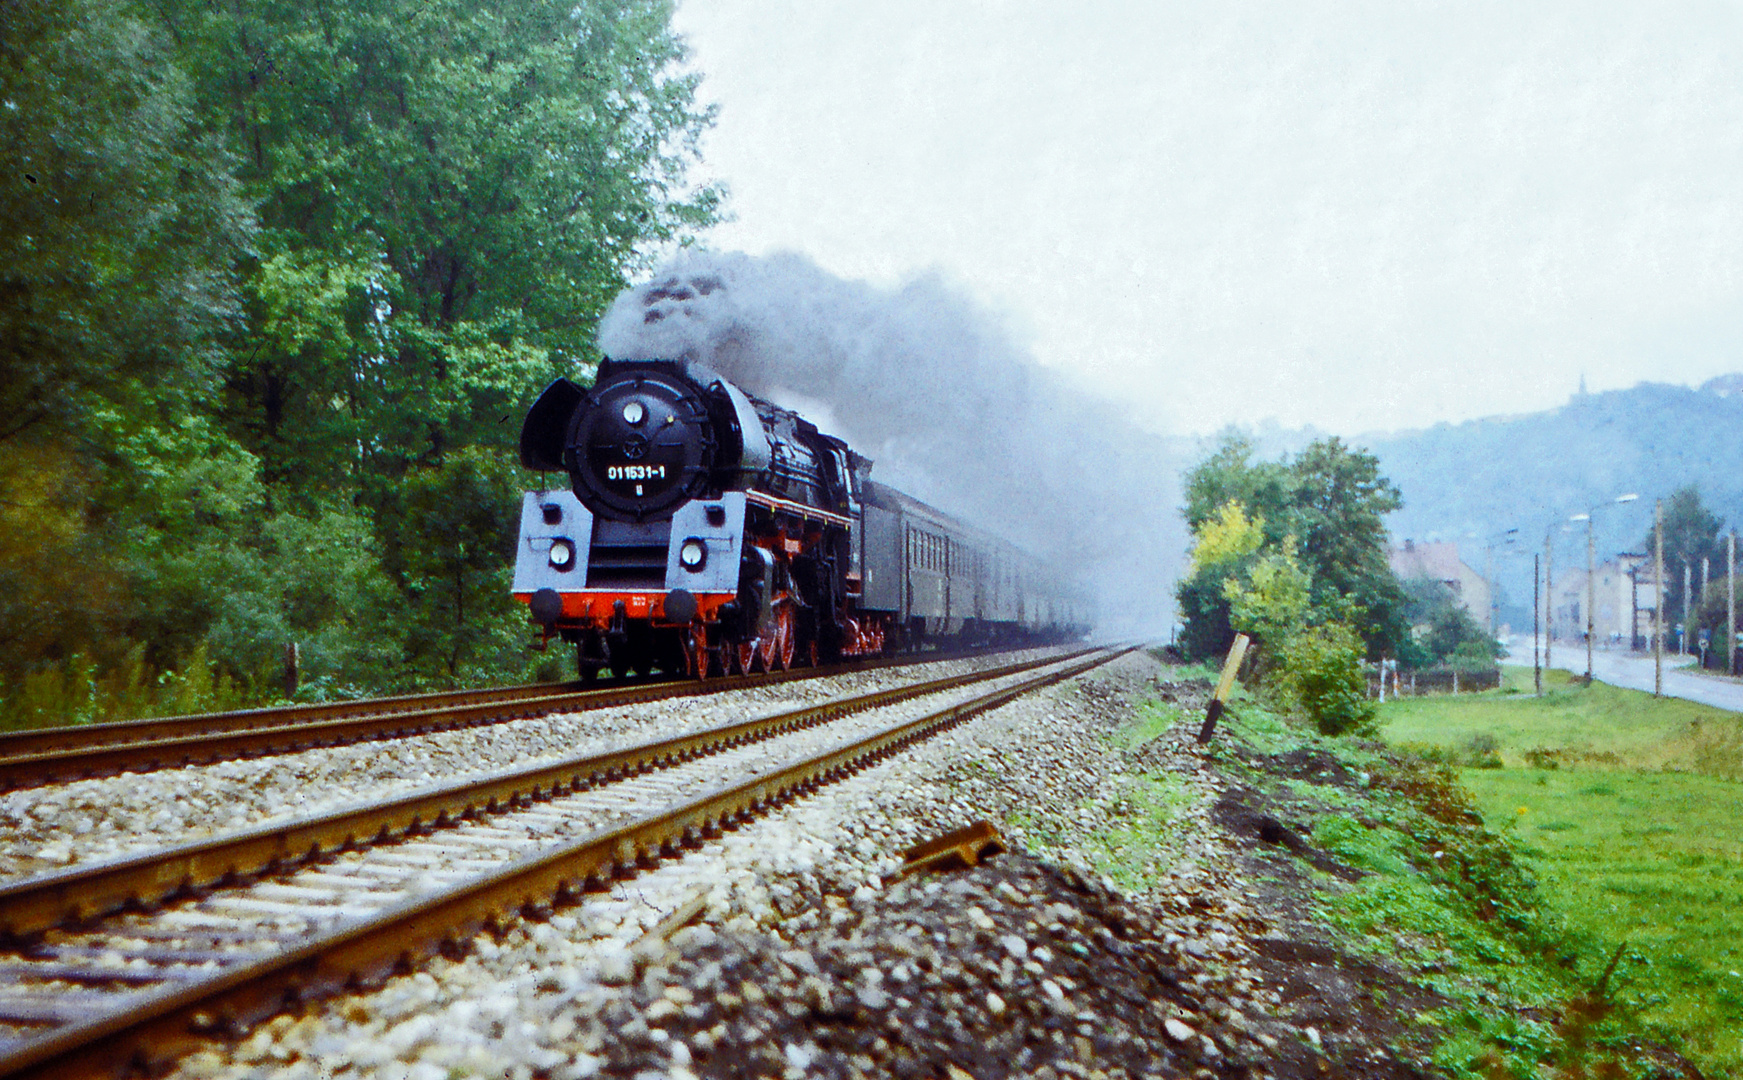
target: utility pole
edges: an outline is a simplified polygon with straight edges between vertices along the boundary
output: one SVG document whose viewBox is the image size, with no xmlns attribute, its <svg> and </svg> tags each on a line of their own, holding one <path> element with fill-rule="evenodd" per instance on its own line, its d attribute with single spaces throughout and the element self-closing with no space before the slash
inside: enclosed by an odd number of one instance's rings
<svg viewBox="0 0 1743 1080">
<path fill-rule="evenodd" d="M 1655 697 L 1662 697 L 1662 676 L 1664 609 L 1663 530 L 1663 515 L 1662 498 L 1655 502 L 1655 555 L 1654 564 L 1655 582 L 1654 625 Z"/>
<path fill-rule="evenodd" d="M 1710 567 L 1710 556 L 1703 555 L 1702 562 L 1701 591 L 1703 606 L 1709 585 Z M 1703 670 L 1705 667 L 1707 657 L 1710 653 L 1709 649 L 1703 648 L 1701 656 Z"/>
<path fill-rule="evenodd" d="M 1595 544 L 1594 535 L 1595 515 L 1601 504 L 1584 513 L 1573 515 L 1569 520 L 1586 522 L 1587 528 L 1588 575 L 1586 632 L 1587 658 L 1585 681 L 1588 687 L 1593 680 L 1593 655 L 1595 628 L 1596 589 L 1595 584 Z M 1637 614 L 1631 611 L 1630 636 L 1630 651 L 1635 647 L 1637 632 Z M 1638 498 L 1637 493 L 1627 493 L 1614 498 L 1609 505 L 1632 502 Z M 1631 583 L 1635 583 L 1634 574 L 1630 570 Z"/>
<path fill-rule="evenodd" d="M 1588 550 L 1588 587 L 1586 629 L 1587 660 L 1585 678 L 1588 688 L 1593 678 L 1593 641 L 1595 622 L 1595 549 L 1592 515 L 1587 514 Z"/>
<path fill-rule="evenodd" d="M 1554 597 L 1552 584 L 1553 566 L 1552 530 L 1546 530 L 1544 561 L 1544 642 L 1543 665 L 1546 669 L 1552 666 L 1552 651 L 1554 632 Z"/>
<path fill-rule="evenodd" d="M 1685 656 L 1689 655 L 1689 640 L 1692 628 L 1690 612 L 1692 567 L 1690 561 L 1685 558 L 1683 581 L 1683 593 L 1684 607 L 1681 633 L 1679 637 L 1679 654 Z"/>
<path fill-rule="evenodd" d="M 1496 584 L 1494 574 L 1494 543 L 1491 537 L 1486 547 L 1486 560 L 1485 575 L 1487 579 L 1489 590 L 1489 611 L 1488 628 L 1490 639 L 1494 638 L 1497 633 L 1497 619 Z"/>
<path fill-rule="evenodd" d="M 1539 556 L 1534 553 L 1533 578 L 1533 635 L 1534 681 L 1535 695 L 1542 696 L 1542 668 L 1538 644 L 1539 640 L 1540 580 Z"/>
<path fill-rule="evenodd" d="M 1638 578 L 1639 564 L 1629 567 L 1628 573 L 1630 578 L 1631 586 L 1630 652 L 1639 651 L 1645 647 L 1638 641 Z"/>
<path fill-rule="evenodd" d="M 1737 649 L 1735 639 L 1736 616 L 1735 609 L 1735 566 L 1736 532 L 1734 527 L 1728 536 L 1727 553 L 1727 589 L 1728 595 L 1726 637 L 1727 660 L 1726 665 L 1727 674 L 1733 675 L 1737 673 Z"/>
<path fill-rule="evenodd" d="M 1498 582 L 1495 577 L 1494 558 L 1495 541 L 1498 537 L 1504 545 L 1514 543 L 1519 532 L 1519 527 L 1512 527 L 1501 532 L 1490 535 L 1487 541 L 1486 571 L 1490 593 L 1490 610 L 1489 627 L 1490 637 L 1494 638 L 1498 633 Z"/>
</svg>

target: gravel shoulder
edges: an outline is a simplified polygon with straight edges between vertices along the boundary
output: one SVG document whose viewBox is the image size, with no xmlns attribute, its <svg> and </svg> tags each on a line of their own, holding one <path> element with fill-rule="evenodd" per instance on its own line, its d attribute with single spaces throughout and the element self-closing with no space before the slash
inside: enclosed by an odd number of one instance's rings
<svg viewBox="0 0 1743 1080">
<path fill-rule="evenodd" d="M 1413 1015 L 1434 1002 L 1398 968 L 1347 953 L 1311 920 L 1313 896 L 1353 873 L 1281 825 L 1262 797 L 1225 776 L 1191 739 L 1208 686 L 1168 683 L 1170 671 L 1140 652 L 985 715 L 538 923 L 522 921 L 410 976 L 267 1023 L 241 1042 L 184 1060 L 179 1077 L 519 1078 L 754 1076 L 1404 1077 L 1434 1074 L 1412 1064 L 1427 1053 Z M 981 817 L 1000 824 L 1013 849 L 973 869 L 888 883 L 905 847 Z M 1117 743 L 1139 703 L 1160 698 L 1179 705 L 1178 722 L 1136 749 Z M 700 920 L 663 941 L 642 938 L 665 915 L 699 894 L 708 904 Z"/>
<path fill-rule="evenodd" d="M 0 794 L 0 881 L 306 816 L 443 783 L 723 724 L 837 697 L 997 666 L 1056 650 L 1037 651 L 857 672 L 668 701 L 507 721 L 496 724 L 249 759 L 54 784 Z"/>
</svg>

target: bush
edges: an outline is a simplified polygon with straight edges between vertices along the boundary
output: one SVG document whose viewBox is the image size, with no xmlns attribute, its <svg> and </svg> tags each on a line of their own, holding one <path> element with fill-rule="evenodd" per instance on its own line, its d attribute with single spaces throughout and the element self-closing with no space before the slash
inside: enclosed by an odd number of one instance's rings
<svg viewBox="0 0 1743 1080">
<path fill-rule="evenodd" d="M 1463 763 L 1471 767 L 1487 769 L 1497 769 L 1503 767 L 1503 762 L 1499 752 L 1499 739 L 1491 733 L 1481 732 L 1471 736 L 1464 748 Z"/>
<path fill-rule="evenodd" d="M 1366 682 L 1362 667 L 1364 643 L 1355 631 L 1343 623 L 1330 623 L 1304 629 L 1290 638 L 1282 654 L 1282 683 L 1322 734 L 1371 733 L 1377 708 L 1366 696 Z"/>
</svg>

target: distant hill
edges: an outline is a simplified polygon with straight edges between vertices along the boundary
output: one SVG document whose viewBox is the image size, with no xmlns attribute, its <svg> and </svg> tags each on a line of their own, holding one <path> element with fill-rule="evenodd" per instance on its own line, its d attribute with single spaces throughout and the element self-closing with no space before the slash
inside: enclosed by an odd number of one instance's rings
<svg viewBox="0 0 1743 1080">
<path fill-rule="evenodd" d="M 1698 389 L 1647 382 L 1626 390 L 1574 395 L 1564 407 L 1539 413 L 1494 417 L 1422 430 L 1372 435 L 1351 440 L 1379 455 L 1384 471 L 1403 491 L 1405 506 L 1388 520 L 1396 539 L 1458 541 L 1465 561 L 1482 573 L 1487 539 L 1507 528 L 1518 528 L 1516 548 L 1525 556 L 1502 559 L 1497 573 L 1516 619 L 1529 620 L 1531 552 L 1541 551 L 1546 530 L 1559 528 L 1570 516 L 1629 492 L 1639 493 L 1639 501 L 1599 511 L 1596 538 L 1599 559 L 1637 544 L 1651 524 L 1653 499 L 1691 482 L 1699 484 L 1704 503 L 1729 524 L 1743 523 L 1743 373 L 1713 379 Z M 1570 532 L 1556 532 L 1556 563 L 1585 561 L 1584 524 L 1569 524 Z"/>
</svg>

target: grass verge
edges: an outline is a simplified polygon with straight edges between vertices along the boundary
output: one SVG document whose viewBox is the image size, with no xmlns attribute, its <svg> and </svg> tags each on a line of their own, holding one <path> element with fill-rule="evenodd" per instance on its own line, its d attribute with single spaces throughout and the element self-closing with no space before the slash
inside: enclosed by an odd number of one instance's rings
<svg viewBox="0 0 1743 1080">
<path fill-rule="evenodd" d="M 1695 1060 L 1710 1074 L 1743 1076 L 1743 952 L 1734 929 L 1743 910 L 1743 842 L 1735 823 L 1743 816 L 1742 717 L 1708 707 L 1597 684 L 1583 688 L 1558 671 L 1541 698 L 1515 692 L 1521 672 L 1515 669 L 1501 692 L 1389 702 L 1379 717 L 1386 738 L 1454 766 L 1476 809 L 1537 880 L 1538 905 L 1564 927 L 1563 951 L 1589 974 L 1596 957 L 1622 956 L 1610 981 L 1616 1000 L 1652 1034 Z"/>
</svg>

